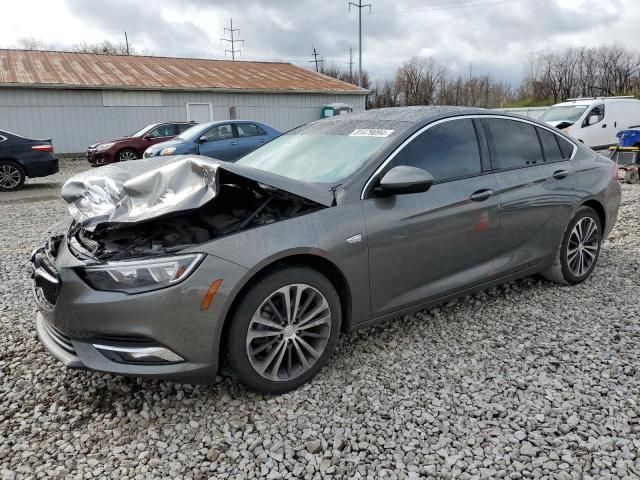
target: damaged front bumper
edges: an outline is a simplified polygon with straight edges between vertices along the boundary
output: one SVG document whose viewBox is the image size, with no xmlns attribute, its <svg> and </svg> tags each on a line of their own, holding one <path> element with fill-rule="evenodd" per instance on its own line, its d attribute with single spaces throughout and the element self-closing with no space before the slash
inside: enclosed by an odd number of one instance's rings
<svg viewBox="0 0 640 480">
<path fill-rule="evenodd" d="M 208 254 L 195 271 L 180 284 L 150 292 L 135 294 L 94 290 L 81 279 L 76 270 L 85 264 L 72 255 L 63 237 L 34 252 L 32 259 L 34 267 L 34 295 L 38 309 L 35 322 L 38 337 L 46 349 L 65 365 L 71 368 L 89 369 L 123 375 L 157 377 L 191 383 L 208 383 L 214 381 L 218 369 L 220 337 L 227 305 L 235 286 L 247 272 L 246 268 Z M 210 284 L 219 279 L 223 279 L 212 301 L 204 303 Z"/>
</svg>

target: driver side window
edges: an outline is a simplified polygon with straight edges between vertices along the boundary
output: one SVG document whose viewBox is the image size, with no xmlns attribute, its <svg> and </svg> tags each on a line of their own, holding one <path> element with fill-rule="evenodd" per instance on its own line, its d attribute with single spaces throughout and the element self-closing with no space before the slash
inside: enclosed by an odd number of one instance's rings
<svg viewBox="0 0 640 480">
<path fill-rule="evenodd" d="M 472 119 L 462 119 L 444 122 L 428 129 L 410 143 L 393 159 L 393 166 L 404 165 L 417 167 L 428 171 L 433 177 L 435 182 L 442 182 L 459 178 L 478 175 L 482 172 L 480 152 L 474 125 Z"/>
<path fill-rule="evenodd" d="M 157 127 L 151 131 L 148 135 L 151 138 L 158 138 L 162 137 L 175 136 L 174 132 L 173 125 L 169 124 L 165 124 Z"/>
<path fill-rule="evenodd" d="M 207 142 L 231 139 L 233 138 L 233 134 L 231 125 L 226 124 L 213 127 L 206 132 L 202 136 Z"/>
<path fill-rule="evenodd" d="M 605 116 L 605 105 L 598 105 L 593 107 L 585 119 L 583 123 L 583 128 L 589 126 L 594 125 L 603 121 Z M 591 117 L 597 117 L 597 121 L 591 122 Z"/>
</svg>

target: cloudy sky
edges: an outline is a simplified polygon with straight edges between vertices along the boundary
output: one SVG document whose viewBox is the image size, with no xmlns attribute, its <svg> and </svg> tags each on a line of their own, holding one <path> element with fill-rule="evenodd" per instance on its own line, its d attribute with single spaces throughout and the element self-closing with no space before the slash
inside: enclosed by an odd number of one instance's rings
<svg viewBox="0 0 640 480">
<path fill-rule="evenodd" d="M 136 48 L 155 55 L 212 58 L 224 58 L 226 45 L 219 40 L 231 17 L 244 43 L 241 60 L 282 60 L 309 67 L 313 45 L 326 61 L 348 68 L 350 45 L 354 50 L 354 59 L 357 63 L 357 10 L 347 11 L 348 0 L 167 0 L 153 2 L 138 0 L 7 0 L 3 6 L 3 20 L 0 32 L 0 47 L 13 47 L 20 37 L 33 37 L 59 48 L 83 42 L 122 41 L 124 28 Z M 372 6 L 371 13 L 363 9 L 363 66 L 377 79 L 391 76 L 399 64 L 413 56 L 433 56 L 446 63 L 451 71 L 467 74 L 472 63 L 474 73 L 485 74 L 514 83 L 521 79 L 527 54 L 540 49 L 568 46 L 594 46 L 604 43 L 620 42 L 631 48 L 640 49 L 640 2 L 636 0 L 367 0 Z"/>
</svg>

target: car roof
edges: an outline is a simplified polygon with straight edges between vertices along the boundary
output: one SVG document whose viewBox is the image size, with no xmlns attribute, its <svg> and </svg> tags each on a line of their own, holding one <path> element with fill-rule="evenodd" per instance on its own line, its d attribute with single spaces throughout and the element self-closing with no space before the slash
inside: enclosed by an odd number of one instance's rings
<svg viewBox="0 0 640 480">
<path fill-rule="evenodd" d="M 424 122 L 431 119 L 453 116 L 476 114 L 482 114 L 497 113 L 486 109 L 451 106 L 410 106 L 406 107 L 394 107 L 368 110 L 360 112 L 339 115 L 331 118 L 339 121 L 343 120 L 358 121 L 381 121 L 404 122 L 411 124 Z"/>
</svg>

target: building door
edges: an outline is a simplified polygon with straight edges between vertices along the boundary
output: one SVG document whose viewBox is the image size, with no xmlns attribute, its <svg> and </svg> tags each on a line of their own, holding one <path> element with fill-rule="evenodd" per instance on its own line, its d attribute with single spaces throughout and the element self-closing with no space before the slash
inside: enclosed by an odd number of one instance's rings
<svg viewBox="0 0 640 480">
<path fill-rule="evenodd" d="M 187 103 L 186 107 L 187 113 L 187 118 L 189 121 L 193 121 L 197 123 L 204 123 L 212 121 L 212 109 L 210 103 Z"/>
</svg>

